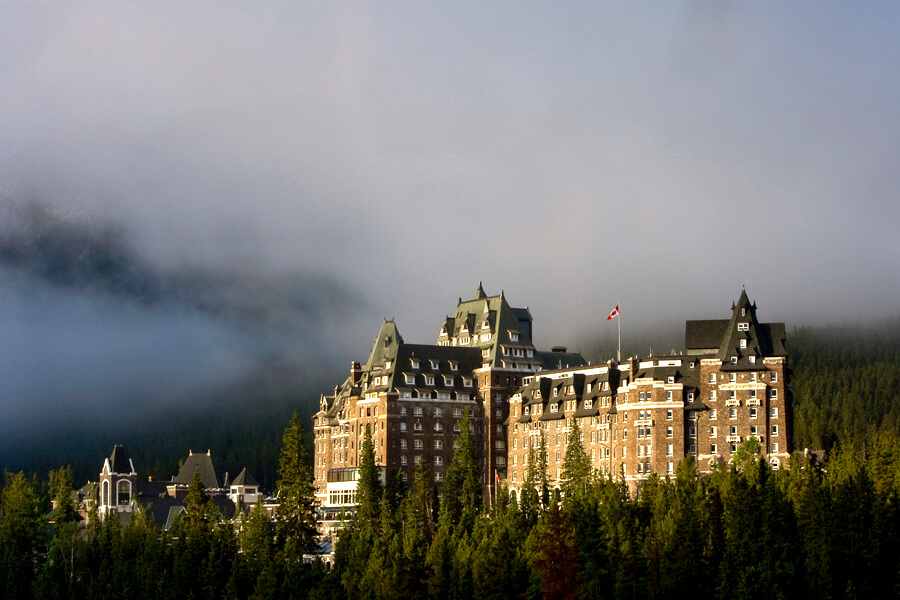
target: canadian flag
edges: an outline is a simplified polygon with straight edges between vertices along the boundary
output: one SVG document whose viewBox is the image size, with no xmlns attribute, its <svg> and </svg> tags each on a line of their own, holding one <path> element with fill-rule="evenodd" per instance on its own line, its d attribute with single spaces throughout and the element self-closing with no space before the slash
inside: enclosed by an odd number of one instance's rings
<svg viewBox="0 0 900 600">
<path fill-rule="evenodd" d="M 497 470 L 495 468 L 495 480 L 498 485 L 500 481 L 499 475 Z"/>
<path fill-rule="evenodd" d="M 607 320 L 610 320 L 619 315 L 619 305 L 617 304 L 616 306 L 611 312 L 607 318 Z"/>
</svg>

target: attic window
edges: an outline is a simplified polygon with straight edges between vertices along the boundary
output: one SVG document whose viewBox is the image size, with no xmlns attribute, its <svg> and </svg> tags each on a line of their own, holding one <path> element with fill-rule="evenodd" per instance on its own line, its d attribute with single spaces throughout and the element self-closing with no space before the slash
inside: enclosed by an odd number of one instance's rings
<svg viewBox="0 0 900 600">
<path fill-rule="evenodd" d="M 674 376 L 669 376 L 667 379 L 667 383 L 671 384 L 674 383 Z"/>
<path fill-rule="evenodd" d="M 741 312 L 741 317 L 746 316 L 746 308 L 744 307 L 742 307 Z"/>
<path fill-rule="evenodd" d="M 413 358 L 412 360 L 411 358 L 411 368 L 416 369 L 420 368 L 420 361 L 417 359 Z"/>
<path fill-rule="evenodd" d="M 509 334 L 510 341 L 516 342 L 519 341 L 519 333 L 510 331 Z"/>
<path fill-rule="evenodd" d="M 739 322 L 737 326 L 737 330 L 740 331 L 749 331 L 749 323 L 747 322 Z"/>
<path fill-rule="evenodd" d="M 740 348 L 745 349 L 747 348 L 747 340 L 745 339 L 741 339 L 740 342 Z"/>
<path fill-rule="evenodd" d="M 451 371 L 458 371 L 458 363 L 453 361 L 451 361 L 450 364 Z"/>
<path fill-rule="evenodd" d="M 490 325 L 488 321 L 486 320 L 485 320 L 482 325 L 482 328 L 483 330 L 490 329 Z"/>
<path fill-rule="evenodd" d="M 730 358 L 731 364 L 737 364 L 738 360 L 738 357 L 736 356 L 731 356 L 731 360 Z"/>
<path fill-rule="evenodd" d="M 430 367 L 432 370 L 436 370 L 439 369 L 439 362 L 434 360 L 431 360 L 430 363 Z"/>
<path fill-rule="evenodd" d="M 390 360 L 386 360 L 385 363 L 384 367 L 386 370 L 391 368 L 392 366 L 392 361 Z"/>
</svg>

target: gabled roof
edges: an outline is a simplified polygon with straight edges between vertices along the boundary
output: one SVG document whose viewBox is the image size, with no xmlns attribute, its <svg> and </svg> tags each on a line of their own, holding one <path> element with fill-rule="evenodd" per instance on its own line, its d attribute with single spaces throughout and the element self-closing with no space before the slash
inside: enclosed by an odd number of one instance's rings
<svg viewBox="0 0 900 600">
<path fill-rule="evenodd" d="M 209 453 L 204 454 L 202 453 L 194 454 L 191 452 L 178 474 L 174 479 L 175 483 L 187 485 L 191 483 L 195 472 L 199 472 L 201 481 L 206 489 L 218 489 L 223 487 L 220 476 L 213 463 Z"/>
</svg>

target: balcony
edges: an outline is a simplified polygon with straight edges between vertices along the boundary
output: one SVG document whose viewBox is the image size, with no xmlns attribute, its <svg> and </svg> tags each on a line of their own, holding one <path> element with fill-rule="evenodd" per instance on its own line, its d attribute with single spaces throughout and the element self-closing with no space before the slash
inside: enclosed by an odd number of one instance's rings
<svg viewBox="0 0 900 600">
<path fill-rule="evenodd" d="M 642 420 L 637 420 L 634 422 L 634 426 L 641 427 L 649 427 L 653 425 L 653 420 L 651 419 L 644 419 Z"/>
<path fill-rule="evenodd" d="M 762 405 L 760 399 L 758 398 L 752 398 L 747 400 L 746 405 L 750 407 L 758 407 Z"/>
<path fill-rule="evenodd" d="M 738 399 L 727 399 L 725 405 L 726 403 L 726 407 L 739 407 L 740 405 L 740 400 Z"/>
<path fill-rule="evenodd" d="M 737 435 L 730 435 L 726 437 L 726 441 L 729 443 L 741 443 L 742 441 L 742 437 Z"/>
</svg>

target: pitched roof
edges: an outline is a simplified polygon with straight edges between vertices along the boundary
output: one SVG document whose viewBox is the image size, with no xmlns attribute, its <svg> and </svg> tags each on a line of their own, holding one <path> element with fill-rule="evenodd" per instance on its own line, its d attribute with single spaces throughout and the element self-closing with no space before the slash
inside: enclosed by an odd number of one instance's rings
<svg viewBox="0 0 900 600">
<path fill-rule="evenodd" d="M 115 445 L 109 459 L 110 469 L 112 473 L 129 474 L 134 472 L 133 464 L 124 447 L 120 445 Z"/>
<path fill-rule="evenodd" d="M 259 485 L 253 477 L 248 473 L 245 467 L 240 473 L 231 483 L 232 486 L 257 486 Z"/>
<path fill-rule="evenodd" d="M 202 483 L 206 489 L 217 489 L 222 487 L 221 478 L 213 463 L 210 455 L 201 453 L 195 454 L 191 452 L 178 474 L 173 481 L 180 484 L 190 484 L 195 472 L 199 472 Z"/>
</svg>

